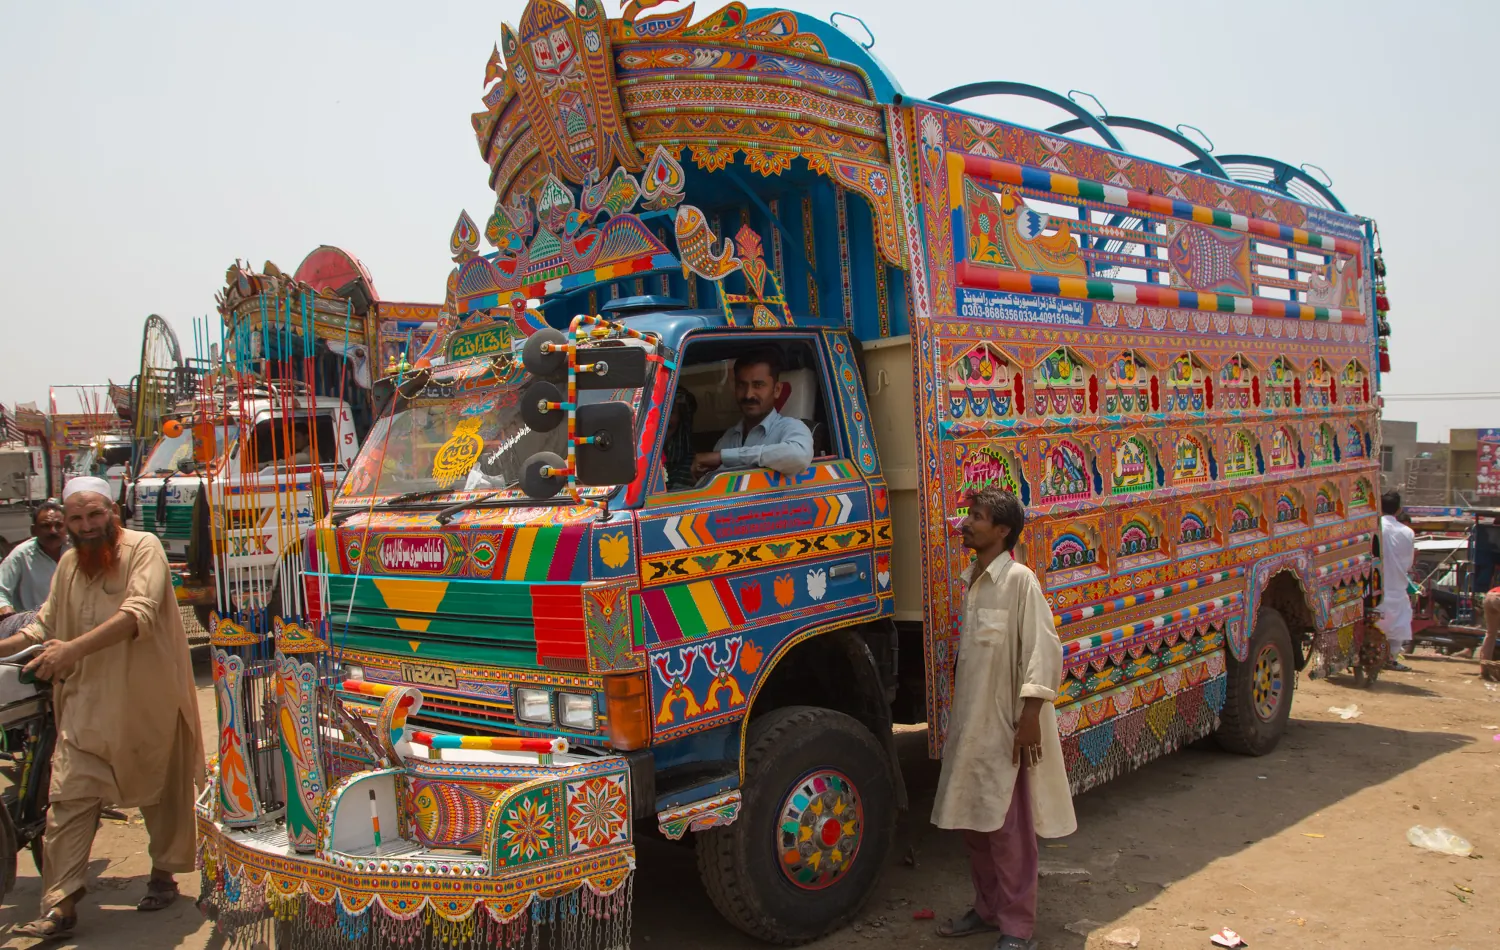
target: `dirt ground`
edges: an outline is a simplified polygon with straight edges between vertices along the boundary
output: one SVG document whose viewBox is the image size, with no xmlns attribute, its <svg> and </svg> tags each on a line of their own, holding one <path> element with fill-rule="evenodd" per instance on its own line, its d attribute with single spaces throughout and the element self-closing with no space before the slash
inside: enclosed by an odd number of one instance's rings
<svg viewBox="0 0 1500 950">
<path fill-rule="evenodd" d="M 1500 764 L 1500 690 L 1478 680 L 1474 663 L 1419 655 L 1410 674 L 1386 674 L 1372 691 L 1354 691 L 1346 679 L 1300 683 L 1289 730 L 1276 752 L 1259 760 L 1226 755 L 1200 743 L 1078 798 L 1079 833 L 1045 844 L 1038 938 L 1047 950 L 1099 950 L 1126 945 L 1108 941 L 1121 928 L 1138 930 L 1141 950 L 1209 949 L 1211 933 L 1230 926 L 1257 950 L 1385 947 L 1478 950 L 1500 946 Z M 922 947 L 989 948 L 990 938 L 944 941 L 913 912 L 932 908 L 939 920 L 965 908 L 970 894 L 961 843 L 927 823 L 938 768 L 926 759 L 923 732 L 905 731 L 899 742 L 913 802 L 875 899 L 859 923 L 812 946 L 829 949 Z M 60 946 L 144 948 L 213 946 L 208 928 L 188 899 L 158 915 L 134 912 L 149 867 L 144 829 L 133 812 L 129 824 L 106 822 L 95 845 L 94 880 L 75 941 Z M 723 924 L 701 892 L 691 847 L 643 838 L 636 889 L 634 947 L 655 950 L 760 947 Z M 1457 858 L 1421 851 L 1406 842 L 1407 829 L 1417 824 L 1450 828 L 1474 843 L 1474 857 Z M 34 870 L 23 856 L 20 881 L 0 915 L 4 930 L 34 915 L 40 888 Z M 205 688 L 199 695 L 205 723 L 212 724 L 212 695 Z M 1360 715 L 1345 721 L 1328 709 L 1354 704 Z M 32 942 L 12 937 L 3 947 L 27 947 Z M 185 893 L 196 894 L 195 878 L 183 880 Z"/>
</svg>

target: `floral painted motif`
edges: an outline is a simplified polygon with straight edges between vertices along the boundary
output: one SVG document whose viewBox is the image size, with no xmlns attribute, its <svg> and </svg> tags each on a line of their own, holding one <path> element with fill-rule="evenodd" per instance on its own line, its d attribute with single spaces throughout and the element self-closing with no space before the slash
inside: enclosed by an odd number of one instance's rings
<svg viewBox="0 0 1500 950">
<path fill-rule="evenodd" d="M 501 847 L 507 859 L 506 863 L 518 863 L 550 856 L 555 848 L 555 826 L 548 795 L 544 793 L 524 796 L 508 808 L 503 819 L 505 830 L 500 833 Z"/>
<path fill-rule="evenodd" d="M 623 775 L 594 777 L 579 783 L 569 783 L 567 787 L 567 813 L 569 832 L 569 851 L 574 853 L 626 842 L 629 817 Z"/>
</svg>

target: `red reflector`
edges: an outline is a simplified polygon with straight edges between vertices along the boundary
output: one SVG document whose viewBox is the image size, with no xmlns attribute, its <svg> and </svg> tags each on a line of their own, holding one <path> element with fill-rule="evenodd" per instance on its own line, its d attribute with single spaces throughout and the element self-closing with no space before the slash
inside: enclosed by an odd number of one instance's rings
<svg viewBox="0 0 1500 950">
<path fill-rule="evenodd" d="M 581 585 L 536 585 L 531 587 L 537 659 L 539 664 L 545 664 L 547 659 L 584 660 L 587 656 L 587 641 L 584 620 Z"/>
</svg>

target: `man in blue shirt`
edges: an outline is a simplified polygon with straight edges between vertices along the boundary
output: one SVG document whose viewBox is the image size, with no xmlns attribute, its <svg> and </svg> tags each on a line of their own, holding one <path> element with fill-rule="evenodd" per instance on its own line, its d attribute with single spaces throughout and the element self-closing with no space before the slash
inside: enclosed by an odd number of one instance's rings
<svg viewBox="0 0 1500 950">
<path fill-rule="evenodd" d="M 734 368 L 736 395 L 743 417 L 741 423 L 727 430 L 711 452 L 699 453 L 694 459 L 693 474 L 699 478 L 720 469 L 768 468 L 789 476 L 808 470 L 813 457 L 812 433 L 801 420 L 780 415 L 775 407 L 783 361 L 780 351 L 769 347 L 748 354 L 736 360 Z"/>
<path fill-rule="evenodd" d="M 0 631 L 13 632 L 25 624 L 46 599 L 58 561 L 66 549 L 66 530 L 62 506 L 53 499 L 42 503 L 34 513 L 31 531 L 32 537 L 16 546 L 0 565 Z"/>
</svg>

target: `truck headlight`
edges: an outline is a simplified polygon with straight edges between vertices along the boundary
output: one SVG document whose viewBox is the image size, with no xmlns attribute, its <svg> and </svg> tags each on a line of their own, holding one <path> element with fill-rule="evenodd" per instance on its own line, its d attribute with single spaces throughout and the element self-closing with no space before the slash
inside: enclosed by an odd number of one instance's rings
<svg viewBox="0 0 1500 950">
<path fill-rule="evenodd" d="M 575 729 L 589 731 L 594 730 L 594 697 L 589 694 L 580 694 L 561 692 L 558 695 L 558 717 L 561 725 Z"/>
<path fill-rule="evenodd" d="M 548 724 L 552 723 L 551 702 L 546 690 L 531 688 L 520 688 L 515 690 L 515 707 L 517 719 L 521 721 Z"/>
</svg>

